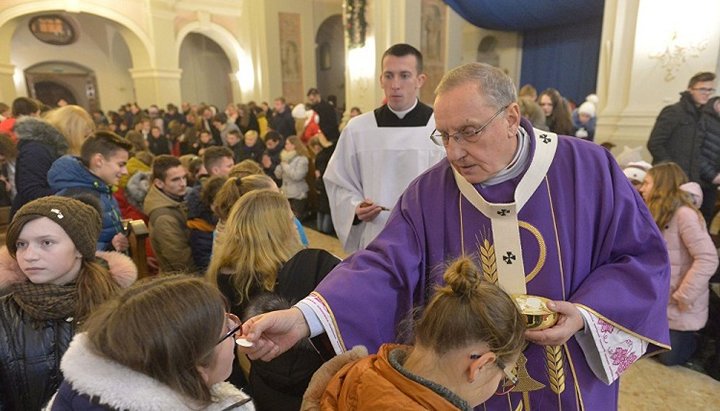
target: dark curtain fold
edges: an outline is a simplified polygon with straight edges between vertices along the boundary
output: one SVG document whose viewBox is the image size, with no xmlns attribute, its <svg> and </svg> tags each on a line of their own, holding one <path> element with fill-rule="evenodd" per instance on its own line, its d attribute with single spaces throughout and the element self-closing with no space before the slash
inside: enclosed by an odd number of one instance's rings
<svg viewBox="0 0 720 411">
<path fill-rule="evenodd" d="M 477 26 L 488 29 L 523 32 L 523 53 L 521 73 L 521 84 L 531 83 L 541 92 L 544 88 L 555 87 L 565 96 L 581 104 L 586 95 L 595 91 L 599 58 L 604 0 L 443 0 L 464 19 Z"/>
</svg>

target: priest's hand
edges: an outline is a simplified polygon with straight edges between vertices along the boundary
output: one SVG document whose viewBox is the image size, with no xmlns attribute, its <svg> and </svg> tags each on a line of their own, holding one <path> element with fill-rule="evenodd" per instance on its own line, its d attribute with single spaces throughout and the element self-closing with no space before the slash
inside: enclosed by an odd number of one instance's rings
<svg viewBox="0 0 720 411">
<path fill-rule="evenodd" d="M 548 308 L 560 314 L 557 322 L 553 327 L 539 331 L 533 331 L 529 330 L 525 332 L 525 338 L 529 341 L 539 345 L 560 345 L 564 343 L 572 337 L 576 333 L 584 328 L 584 321 L 582 315 L 579 310 L 573 303 L 565 301 L 553 301 L 548 304 Z"/>
<path fill-rule="evenodd" d="M 369 222 L 375 219 L 379 215 L 383 208 L 380 206 L 373 203 L 372 200 L 366 198 L 366 199 L 357 206 L 355 210 L 355 215 L 356 213 L 358 219 L 364 222 Z"/>
<path fill-rule="evenodd" d="M 251 360 L 260 359 L 264 361 L 272 360 L 292 347 L 303 338 L 309 337 L 310 331 L 307 323 L 301 311 L 297 307 L 284 310 L 274 311 L 253 317 L 242 325 L 242 335 L 240 339 L 238 349 L 248 355 Z"/>
</svg>

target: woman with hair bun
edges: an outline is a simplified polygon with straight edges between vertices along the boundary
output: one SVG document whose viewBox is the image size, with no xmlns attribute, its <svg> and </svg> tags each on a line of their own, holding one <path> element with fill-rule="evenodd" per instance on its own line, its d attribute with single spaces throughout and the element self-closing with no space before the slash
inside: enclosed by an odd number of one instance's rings
<svg viewBox="0 0 720 411">
<path fill-rule="evenodd" d="M 356 348 L 326 363 L 314 376 L 304 398 L 303 409 L 345 410 L 398 409 L 454 409 L 469 410 L 490 398 L 494 394 L 505 395 L 513 388 L 518 378 L 513 374 L 514 366 L 524 346 L 525 321 L 513 300 L 495 285 L 482 281 L 477 269 L 469 258 L 461 258 L 453 263 L 444 274 L 445 286 L 438 288 L 431 300 L 415 324 L 415 346 L 388 344 L 381 346 L 378 353 L 344 364 L 347 360 L 361 356 L 363 349 Z"/>
</svg>

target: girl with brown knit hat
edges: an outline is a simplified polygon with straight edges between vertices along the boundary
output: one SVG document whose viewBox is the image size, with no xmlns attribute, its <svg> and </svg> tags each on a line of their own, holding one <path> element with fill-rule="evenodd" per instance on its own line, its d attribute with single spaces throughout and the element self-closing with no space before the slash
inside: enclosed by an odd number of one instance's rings
<svg viewBox="0 0 720 411">
<path fill-rule="evenodd" d="M 515 365 L 524 346 L 525 321 L 514 302 L 505 292 L 491 283 L 482 281 L 481 276 L 469 258 L 461 258 L 452 264 L 444 274 L 445 286 L 439 288 L 415 324 L 415 347 L 390 344 L 383 344 L 376 354 L 343 364 L 343 356 L 351 360 L 363 356 L 364 347 L 358 347 L 331 360 L 316 372 L 305 394 L 302 410 L 366 410 L 389 409 L 418 410 L 424 409 L 443 410 L 470 410 L 494 395 L 504 395 L 511 391 L 517 382 Z"/>
<path fill-rule="evenodd" d="M 117 252 L 96 252 L 95 247 L 102 225 L 97 203 L 92 205 L 92 197 L 85 200 L 54 196 L 37 199 L 26 204 L 16 213 L 8 228 L 6 239 L 7 247 L 0 248 L 0 294 L 7 294 L 0 298 L 0 409 L 16 409 L 33 410 L 40 409 L 56 391 L 62 379 L 59 366 L 60 360 L 77 328 L 97 306 L 134 282 L 137 276 L 137 269 L 129 258 Z"/>
</svg>

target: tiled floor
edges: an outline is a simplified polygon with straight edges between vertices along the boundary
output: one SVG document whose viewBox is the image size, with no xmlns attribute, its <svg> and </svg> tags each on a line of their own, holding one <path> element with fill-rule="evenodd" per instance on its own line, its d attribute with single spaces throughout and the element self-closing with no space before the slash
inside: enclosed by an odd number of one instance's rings
<svg viewBox="0 0 720 411">
<path fill-rule="evenodd" d="M 621 378 L 619 411 L 649 411 L 720 410 L 720 382 L 705 375 L 680 366 L 672 367 L 666 367 L 650 359 L 643 359 L 634 364 Z M 311 247 L 325 249 L 342 258 L 345 254 L 336 238 L 321 234 L 310 229 L 306 229 Z"/>
</svg>

